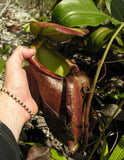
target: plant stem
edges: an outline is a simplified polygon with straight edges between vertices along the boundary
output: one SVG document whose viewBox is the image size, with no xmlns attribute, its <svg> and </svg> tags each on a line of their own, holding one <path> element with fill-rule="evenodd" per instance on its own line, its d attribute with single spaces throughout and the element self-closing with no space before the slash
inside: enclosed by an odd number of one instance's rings
<svg viewBox="0 0 124 160">
<path fill-rule="evenodd" d="M 112 44 L 113 41 L 118 34 L 124 26 L 124 23 L 122 23 L 113 35 L 109 42 L 107 47 L 100 62 L 99 63 L 96 73 L 93 83 L 91 92 L 89 96 L 87 106 L 85 118 L 85 124 L 88 124 L 88 118 L 91 104 L 95 89 L 98 78 L 103 64 L 110 48 Z M 97 149 L 95 149 L 94 149 L 91 154 L 88 160 L 90 160 L 95 151 Z M 102 136 L 101 135 L 99 139 L 100 139 L 99 141 L 98 139 L 97 145 L 94 147 L 97 148 L 98 145 L 101 139 Z M 87 131 L 86 132 L 87 134 Z"/>
<path fill-rule="evenodd" d="M 61 0 L 55 0 L 50 10 L 52 11 L 54 8 Z"/>
</svg>

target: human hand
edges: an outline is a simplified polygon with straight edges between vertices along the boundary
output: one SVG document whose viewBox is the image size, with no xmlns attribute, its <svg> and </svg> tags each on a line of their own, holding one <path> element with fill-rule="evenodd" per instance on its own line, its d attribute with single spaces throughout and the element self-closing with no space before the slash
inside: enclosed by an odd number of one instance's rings
<svg viewBox="0 0 124 160">
<path fill-rule="evenodd" d="M 31 96 L 29 88 L 26 74 L 25 70 L 21 67 L 22 63 L 25 58 L 28 58 L 35 54 L 36 51 L 34 49 L 30 49 L 20 46 L 18 47 L 17 47 L 6 63 L 5 72 L 5 78 L 3 86 L 6 89 L 19 99 L 30 108 L 30 109 L 35 115 L 37 113 L 38 109 L 37 105 Z M 8 124 L 7 120 L 8 121 L 11 121 L 11 119 L 11 117 L 17 127 L 18 128 L 20 133 L 21 128 L 26 121 L 30 119 L 30 114 L 22 107 L 10 97 L 4 93 L 2 91 L 0 94 L 0 112 L 1 110 L 0 116 L 1 122 L 3 119 L 3 121 L 7 126 Z M 10 123 L 8 127 L 11 129 L 11 130 L 15 132 L 16 128 L 13 129 L 10 128 L 14 127 L 14 126 L 10 126 Z M 14 136 L 18 139 L 19 133 Z M 5 113 L 6 117 L 5 119 L 4 115 Z M 12 125 L 12 121 L 11 123 L 11 125 Z"/>
<path fill-rule="evenodd" d="M 25 70 L 21 67 L 23 60 L 32 56 L 36 51 L 34 49 L 30 49 L 20 46 L 16 48 L 14 52 L 9 59 L 6 64 L 5 78 L 4 83 L 4 88 L 5 88 L 12 93 L 17 97 L 24 103 L 28 106 L 29 106 L 31 110 L 35 115 L 37 111 L 36 103 L 35 105 L 35 103 L 31 96 L 29 89 L 28 83 Z"/>
</svg>

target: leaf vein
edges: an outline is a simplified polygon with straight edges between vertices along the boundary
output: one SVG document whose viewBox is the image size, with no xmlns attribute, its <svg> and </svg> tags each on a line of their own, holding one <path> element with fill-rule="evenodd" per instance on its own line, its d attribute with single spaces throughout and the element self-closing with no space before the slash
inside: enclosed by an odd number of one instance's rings
<svg viewBox="0 0 124 160">
<path fill-rule="evenodd" d="M 93 15 L 92 14 L 96 15 L 100 15 L 101 17 L 101 15 L 107 18 L 107 17 L 111 18 L 105 14 L 101 13 L 103 12 L 100 13 L 96 12 L 98 13 L 94 12 L 75 12 L 77 13 L 73 12 L 75 13 L 71 13 L 63 17 L 60 22 L 65 21 L 63 20 L 69 17 L 74 15 L 81 14 L 83 15 L 84 13 L 84 15 L 89 14 Z"/>
</svg>

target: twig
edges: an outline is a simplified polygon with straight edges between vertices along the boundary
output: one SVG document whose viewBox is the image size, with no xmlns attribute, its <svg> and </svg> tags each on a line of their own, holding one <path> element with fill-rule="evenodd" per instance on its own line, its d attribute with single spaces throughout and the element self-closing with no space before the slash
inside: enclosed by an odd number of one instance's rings
<svg viewBox="0 0 124 160">
<path fill-rule="evenodd" d="M 113 84 L 119 80 L 123 79 L 124 78 L 124 74 L 123 76 L 117 78 L 115 81 L 111 82 L 102 88 L 101 88 L 94 93 L 97 94 L 104 90 L 105 89 L 109 87 Z"/>
<path fill-rule="evenodd" d="M 101 133 L 97 142 L 93 150 L 88 159 L 89 160 L 91 159 L 99 144 L 105 131 L 108 127 L 112 121 L 113 120 L 113 116 L 114 118 L 115 116 L 119 110 L 124 104 L 124 102 L 123 100 L 112 116 L 109 120 L 105 127 L 103 128 L 103 132 Z"/>
<path fill-rule="evenodd" d="M 104 62 L 105 64 L 116 63 L 124 62 L 124 59 L 120 60 L 110 61 L 106 61 Z"/>
<path fill-rule="evenodd" d="M 61 0 L 55 0 L 50 10 L 51 12 L 54 8 Z"/>
<path fill-rule="evenodd" d="M 3 8 L 0 14 L 0 19 L 6 11 L 11 2 L 11 0 L 8 0 L 6 3 L 5 7 Z"/>
<path fill-rule="evenodd" d="M 106 64 L 104 62 L 104 69 L 105 71 L 103 76 L 98 80 L 97 79 L 97 83 L 101 81 L 106 75 L 106 70 L 107 70 L 106 68 Z"/>
<path fill-rule="evenodd" d="M 119 138 L 119 133 L 117 131 L 116 136 L 116 137 L 113 145 L 111 149 L 110 150 L 110 154 L 112 152 L 115 147 L 116 143 L 117 145 L 118 136 Z"/>
<path fill-rule="evenodd" d="M 99 63 L 96 73 L 92 87 L 92 90 L 89 96 L 88 102 L 87 105 L 86 113 L 85 118 L 85 123 L 88 124 L 89 118 L 89 114 L 91 103 L 94 93 L 96 85 L 99 75 L 100 72 L 103 64 L 105 60 L 107 55 L 112 43 L 117 35 L 121 30 L 124 26 L 124 24 L 123 22 L 114 34 L 110 40 L 106 49 L 101 60 L 101 63 Z M 102 135 L 100 135 L 100 138 L 99 138 L 97 143 L 88 160 L 90 160 L 95 151 L 99 144 L 102 137 Z M 85 132 L 88 134 L 88 130 L 87 127 Z M 107 126 L 106 124 L 105 128 Z"/>
</svg>

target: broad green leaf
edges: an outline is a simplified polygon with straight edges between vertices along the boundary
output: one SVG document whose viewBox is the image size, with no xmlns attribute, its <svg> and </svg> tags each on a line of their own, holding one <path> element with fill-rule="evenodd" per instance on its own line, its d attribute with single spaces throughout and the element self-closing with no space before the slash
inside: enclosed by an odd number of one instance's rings
<svg viewBox="0 0 124 160">
<path fill-rule="evenodd" d="M 113 19 L 109 16 L 103 12 L 97 9 L 97 8 L 92 0 L 63 0 L 54 8 L 53 13 L 53 15 L 52 16 L 54 21 L 62 25 L 70 27 L 82 26 L 86 25 L 91 26 L 96 26 L 100 24 L 103 24 L 104 21 L 108 20 L 108 19 L 112 21 L 112 23 L 116 24 L 120 23 L 119 22 Z"/>
<path fill-rule="evenodd" d="M 111 37 L 114 31 L 114 30 L 113 28 L 105 27 L 99 27 L 99 28 L 89 35 L 85 42 L 88 50 L 89 49 L 91 50 L 89 51 L 95 52 L 101 48 L 102 48 L 102 47 Z"/>
<path fill-rule="evenodd" d="M 124 135 L 123 135 L 120 140 L 118 144 L 116 146 L 109 159 L 110 160 L 123 160 L 124 158 Z"/>
<path fill-rule="evenodd" d="M 67 160 L 66 157 L 64 157 L 61 153 L 56 150 L 52 148 L 51 151 L 51 160 Z"/>
<path fill-rule="evenodd" d="M 0 73 L 2 73 L 4 71 L 5 67 L 6 60 L 1 60 L 0 58 Z"/>
<path fill-rule="evenodd" d="M 50 46 L 45 44 L 41 45 L 37 50 L 36 57 L 40 63 L 52 72 L 63 77 L 64 77 L 70 72 L 70 68 L 66 61 L 66 58 L 61 55 L 61 54 L 54 50 L 55 49 Z"/>
<path fill-rule="evenodd" d="M 109 154 L 108 148 L 108 144 L 105 136 L 104 134 L 103 141 L 103 146 L 100 160 L 108 160 L 108 152 Z"/>
<path fill-rule="evenodd" d="M 122 22 L 124 22 L 124 0 L 106 0 L 106 5 L 108 10 L 112 16 L 113 16 L 118 20 Z"/>
<path fill-rule="evenodd" d="M 54 41 L 58 42 L 62 42 L 67 40 L 77 35 L 78 36 L 82 36 L 86 35 L 89 31 L 87 29 L 73 28 L 64 27 L 64 26 L 53 23 L 39 22 L 35 22 L 37 23 L 31 23 L 30 28 L 31 26 L 31 32 L 34 34 L 42 37 L 46 37 Z"/>
</svg>

